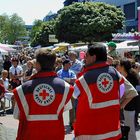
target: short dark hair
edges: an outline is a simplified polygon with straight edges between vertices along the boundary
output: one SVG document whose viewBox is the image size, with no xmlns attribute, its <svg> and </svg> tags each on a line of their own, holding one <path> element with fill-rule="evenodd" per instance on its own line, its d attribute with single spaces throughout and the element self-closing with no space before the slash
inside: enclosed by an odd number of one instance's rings
<svg viewBox="0 0 140 140">
<path fill-rule="evenodd" d="M 106 46 L 102 43 L 95 43 L 88 45 L 88 49 L 87 52 L 88 52 L 90 56 L 96 55 L 96 61 L 107 61 L 107 55 Z"/>
<path fill-rule="evenodd" d="M 47 48 L 39 48 L 41 49 L 37 49 L 35 53 L 36 55 L 36 61 L 40 64 L 41 68 L 41 71 L 50 71 L 54 70 L 54 65 L 56 60 L 56 56 L 55 52 Z"/>
</svg>

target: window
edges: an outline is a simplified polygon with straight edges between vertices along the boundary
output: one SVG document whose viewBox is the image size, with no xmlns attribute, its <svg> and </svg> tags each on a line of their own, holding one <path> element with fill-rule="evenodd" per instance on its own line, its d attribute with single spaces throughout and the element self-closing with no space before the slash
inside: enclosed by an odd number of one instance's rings
<svg viewBox="0 0 140 140">
<path fill-rule="evenodd" d="M 135 19 L 135 3 L 132 3 L 124 5 L 124 11 L 126 19 L 126 20 Z"/>
<path fill-rule="evenodd" d="M 126 28 L 126 32 L 131 32 L 133 30 L 137 30 L 136 26 L 127 26 Z"/>
<path fill-rule="evenodd" d="M 137 0 L 138 6 L 140 6 L 140 0 Z"/>
</svg>

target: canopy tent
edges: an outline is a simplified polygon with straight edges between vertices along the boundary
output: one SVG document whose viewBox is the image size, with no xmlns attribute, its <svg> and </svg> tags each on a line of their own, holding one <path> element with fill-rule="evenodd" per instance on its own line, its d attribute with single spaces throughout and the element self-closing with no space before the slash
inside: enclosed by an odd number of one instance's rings
<svg viewBox="0 0 140 140">
<path fill-rule="evenodd" d="M 69 43 L 61 42 L 62 43 L 54 44 L 54 46 L 53 50 L 56 52 L 61 51 L 65 51 L 69 49 L 70 48 L 70 44 Z"/>
<path fill-rule="evenodd" d="M 6 51 L 11 53 L 12 52 L 16 52 L 16 49 L 14 49 L 8 46 L 10 45 L 6 44 L 0 44 L 0 49 L 2 49 Z"/>
<path fill-rule="evenodd" d="M 0 54 L 4 55 L 8 55 L 8 51 L 4 50 L 5 49 L 0 48 Z"/>
<path fill-rule="evenodd" d="M 61 42 L 62 43 L 54 44 L 55 47 L 65 47 L 71 45 L 69 43 Z"/>
</svg>

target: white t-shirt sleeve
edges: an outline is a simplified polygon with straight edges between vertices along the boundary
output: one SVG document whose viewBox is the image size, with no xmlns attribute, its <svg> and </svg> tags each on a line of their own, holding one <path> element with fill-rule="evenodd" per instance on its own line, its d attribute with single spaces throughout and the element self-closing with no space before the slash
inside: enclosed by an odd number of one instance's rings
<svg viewBox="0 0 140 140">
<path fill-rule="evenodd" d="M 15 119 L 19 119 L 19 109 L 17 105 L 17 103 L 15 103 L 14 112 L 13 111 L 13 116 Z"/>
<path fill-rule="evenodd" d="M 80 91 L 78 87 L 76 86 L 78 85 L 74 85 L 74 89 L 73 98 L 77 99 L 80 94 Z"/>
</svg>

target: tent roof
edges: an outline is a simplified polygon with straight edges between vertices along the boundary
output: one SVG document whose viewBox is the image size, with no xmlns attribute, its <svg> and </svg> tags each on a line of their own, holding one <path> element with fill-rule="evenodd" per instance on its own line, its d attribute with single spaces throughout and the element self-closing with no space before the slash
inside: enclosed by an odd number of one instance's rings
<svg viewBox="0 0 140 140">
<path fill-rule="evenodd" d="M 15 52 L 17 50 L 10 47 L 8 47 L 8 44 L 0 44 L 0 48 L 6 51 L 11 52 Z"/>
<path fill-rule="evenodd" d="M 0 53 L 3 55 L 8 55 L 8 51 L 4 50 L 5 49 L 0 48 Z"/>
</svg>

